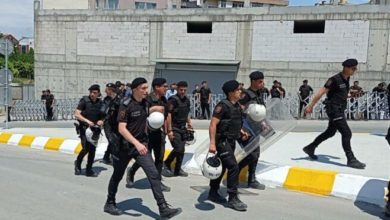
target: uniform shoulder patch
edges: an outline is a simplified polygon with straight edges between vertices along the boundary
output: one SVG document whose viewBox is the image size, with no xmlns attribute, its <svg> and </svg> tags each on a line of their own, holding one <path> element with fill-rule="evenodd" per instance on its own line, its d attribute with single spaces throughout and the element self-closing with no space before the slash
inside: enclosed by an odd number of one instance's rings
<svg viewBox="0 0 390 220">
<path fill-rule="evenodd" d="M 214 113 L 219 114 L 222 110 L 222 106 L 221 105 L 217 105 L 214 110 Z"/>
</svg>

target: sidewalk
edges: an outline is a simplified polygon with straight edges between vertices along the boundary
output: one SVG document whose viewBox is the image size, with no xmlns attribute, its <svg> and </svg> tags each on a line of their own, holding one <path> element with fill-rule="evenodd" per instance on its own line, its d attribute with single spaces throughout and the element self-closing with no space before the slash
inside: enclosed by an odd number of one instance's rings
<svg viewBox="0 0 390 220">
<path fill-rule="evenodd" d="M 368 165 L 363 171 L 346 167 L 346 159 L 341 146 L 341 137 L 338 133 L 332 138 L 320 145 L 316 152 L 319 157 L 319 161 L 312 161 L 303 153 L 302 148 L 313 140 L 320 132 L 291 132 L 262 153 L 258 166 L 256 178 L 269 187 L 282 187 L 291 190 L 323 195 L 328 195 L 372 203 L 383 206 L 384 187 L 386 186 L 390 172 L 390 148 L 383 136 L 366 133 L 354 133 L 352 139 L 352 147 L 357 158 Z M 69 154 L 78 153 L 81 147 L 74 128 L 13 128 L 0 131 L 0 143 L 6 143 L 12 145 L 26 146 L 37 149 L 54 150 Z M 196 148 L 208 139 L 208 129 L 196 129 L 196 135 L 197 141 L 195 145 L 186 147 L 186 154 L 183 165 L 186 170 L 194 174 L 201 174 L 199 167 L 192 157 Z M 104 136 L 97 149 L 96 156 L 97 160 L 102 157 L 108 144 Z M 172 148 L 168 140 L 166 148 L 168 153 Z M 242 173 L 241 180 L 246 179 Z M 371 127 L 379 127 L 372 123 Z M 317 131 L 322 129 L 317 126 Z M 375 133 L 381 132 L 380 128 Z"/>
</svg>

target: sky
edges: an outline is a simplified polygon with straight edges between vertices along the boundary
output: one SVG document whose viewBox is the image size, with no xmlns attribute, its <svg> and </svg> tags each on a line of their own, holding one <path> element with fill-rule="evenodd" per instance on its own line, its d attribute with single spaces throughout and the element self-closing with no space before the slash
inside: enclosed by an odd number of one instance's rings
<svg viewBox="0 0 390 220">
<path fill-rule="evenodd" d="M 34 0 L 0 0 L 0 32 L 13 34 L 17 39 L 24 37 L 33 37 L 33 4 Z M 295 6 L 302 6 L 313 5 L 322 0 L 290 0 L 288 5 Z M 366 3 L 370 0 L 349 0 L 349 4 L 361 4 Z"/>
</svg>

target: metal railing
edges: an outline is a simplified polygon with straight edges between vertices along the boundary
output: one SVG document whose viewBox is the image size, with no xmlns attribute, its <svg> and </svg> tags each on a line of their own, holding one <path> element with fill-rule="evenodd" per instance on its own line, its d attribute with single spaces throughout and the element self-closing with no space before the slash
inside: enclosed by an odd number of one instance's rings
<svg viewBox="0 0 390 220">
<path fill-rule="evenodd" d="M 359 120 L 381 120 L 390 119 L 388 99 L 387 93 L 367 93 L 362 96 L 357 98 L 349 98 L 347 108 L 345 113 L 347 118 Z M 44 101 L 38 100 L 30 100 L 22 101 L 21 100 L 15 102 L 10 111 L 10 117 L 11 121 L 38 121 L 45 120 L 47 116 L 46 108 Z M 53 107 L 53 120 L 74 120 L 74 113 L 80 99 L 76 98 L 74 99 L 56 99 Z M 296 94 L 290 94 L 281 100 L 288 109 L 292 116 L 298 118 L 302 117 L 302 113 L 299 113 L 300 97 Z M 190 114 L 192 118 L 201 118 L 201 108 L 199 96 L 188 95 L 191 103 L 191 109 Z M 326 119 L 325 105 L 321 100 L 314 108 L 312 114 L 308 115 L 309 118 L 314 119 Z M 224 98 L 224 94 L 213 94 L 210 105 L 210 110 L 211 112 L 219 101 Z M 306 104 L 311 100 L 311 96 L 303 100 Z M 266 102 L 270 101 L 270 97 L 263 97 Z"/>
</svg>

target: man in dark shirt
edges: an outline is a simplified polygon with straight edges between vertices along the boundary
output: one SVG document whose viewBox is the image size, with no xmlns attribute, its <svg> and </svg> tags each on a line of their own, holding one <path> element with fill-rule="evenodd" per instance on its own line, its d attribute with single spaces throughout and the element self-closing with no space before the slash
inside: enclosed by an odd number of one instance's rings
<svg viewBox="0 0 390 220">
<path fill-rule="evenodd" d="M 54 100 L 54 96 L 48 88 L 46 91 L 46 102 L 45 102 L 47 114 L 47 120 L 49 121 L 53 120 L 53 110 Z"/>
<path fill-rule="evenodd" d="M 302 113 L 302 109 L 307 105 L 309 101 L 309 97 L 313 91 L 312 87 L 308 85 L 308 80 L 305 79 L 303 82 L 303 85 L 300 86 L 299 91 L 300 102 L 299 111 L 299 117 L 300 117 Z M 306 117 L 306 115 L 304 112 L 304 117 Z"/>
<path fill-rule="evenodd" d="M 148 87 L 146 79 L 142 78 L 137 78 L 133 80 L 131 87 L 133 91 L 131 98 L 124 99 L 119 109 L 118 118 L 118 129 L 123 138 L 123 142 L 120 151 L 113 161 L 114 171 L 109 183 L 107 200 L 104 207 L 104 211 L 113 215 L 120 215 L 124 212 L 116 206 L 115 198 L 119 184 L 124 174 L 129 161 L 134 158 L 138 164 L 142 167 L 149 181 L 155 199 L 159 208 L 160 216 L 162 218 L 171 218 L 177 215 L 181 212 L 181 208 L 170 208 L 165 199 L 161 189 L 161 178 L 154 164 L 153 159 L 148 149 L 148 139 L 146 121 L 149 113 L 156 111 L 163 112 L 163 107 L 159 106 L 154 106 L 149 108 L 149 104 L 145 99 L 147 95 Z"/>
<path fill-rule="evenodd" d="M 281 88 L 280 84 L 276 79 L 273 83 L 273 86 L 271 90 L 270 89 L 271 98 L 280 98 L 284 97 L 284 94 Z"/>
<path fill-rule="evenodd" d="M 165 152 L 165 148 L 166 126 L 163 126 L 161 129 L 148 132 L 149 144 L 148 142 L 149 151 L 154 153 L 154 157 L 155 163 L 154 163 L 158 171 L 160 176 L 162 171 L 164 154 Z M 165 94 L 168 88 L 168 84 L 166 83 L 166 79 L 162 78 L 155 78 L 152 83 L 153 90 L 146 98 L 147 103 L 150 107 L 157 106 L 162 107 L 166 119 L 167 114 L 166 108 L 167 110 L 167 101 L 165 97 Z M 134 165 L 128 169 L 127 174 L 127 182 L 126 186 L 130 188 L 134 185 L 134 177 L 136 172 L 140 166 L 138 163 L 134 163 Z M 170 188 L 162 183 L 161 187 L 163 191 L 169 192 Z"/>
<path fill-rule="evenodd" d="M 95 177 L 96 175 L 92 169 L 93 164 L 96 150 L 96 146 L 89 142 L 86 138 L 86 131 L 88 127 L 102 126 L 104 116 L 101 112 L 102 101 L 98 97 L 100 94 L 100 86 L 94 83 L 89 89 L 89 96 L 84 96 L 80 101 L 74 114 L 76 118 L 79 122 L 79 130 L 82 148 L 75 162 L 75 175 L 81 175 L 81 164 L 85 155 L 88 154 L 88 158 L 85 176 Z M 95 131 L 98 132 L 100 135 L 100 131 Z"/>
<path fill-rule="evenodd" d="M 327 94 L 327 99 L 325 102 L 326 106 L 326 110 L 329 120 L 328 128 L 311 143 L 302 149 L 312 160 L 317 160 L 318 158 L 314 153 L 319 144 L 331 137 L 333 137 L 338 130 L 342 134 L 342 146 L 347 158 L 347 166 L 354 168 L 361 169 L 365 169 L 365 164 L 357 160 L 353 154 L 350 141 L 352 136 L 352 133 L 347 123 L 345 116 L 345 110 L 347 106 L 347 101 L 349 86 L 349 79 L 356 72 L 358 63 L 357 59 L 348 59 L 343 62 L 343 71 L 331 77 L 319 91 L 315 95 L 305 110 L 306 113 L 311 113 L 315 105 L 321 98 L 325 94 Z"/>
<path fill-rule="evenodd" d="M 238 211 L 246 211 L 247 205 L 238 198 L 238 191 L 237 189 L 239 181 L 239 166 L 234 155 L 235 147 L 235 143 L 237 139 L 241 138 L 244 140 L 248 140 L 248 134 L 242 130 L 242 110 L 238 102 L 241 97 L 241 90 L 238 82 L 234 80 L 231 80 L 224 83 L 222 89 L 226 95 L 226 99 L 224 99 L 217 104 L 213 112 L 213 116 L 211 120 L 209 129 L 210 137 L 209 152 L 217 154 L 222 163 L 222 174 L 216 179 L 210 181 L 210 189 L 208 199 L 216 203 L 226 203 L 226 199 L 219 194 L 220 183 L 226 170 L 228 170 L 227 175 L 227 189 L 229 196 L 227 206 Z"/>
<path fill-rule="evenodd" d="M 351 110 L 352 114 L 351 115 L 351 119 L 355 119 L 355 114 L 358 107 L 358 100 L 357 98 L 361 97 L 363 94 L 362 88 L 359 85 L 359 81 L 354 81 L 353 86 L 350 87 L 350 96 Z"/>
<path fill-rule="evenodd" d="M 177 94 L 169 98 L 168 103 L 168 114 L 167 123 L 168 137 L 171 142 L 173 149 L 168 156 L 164 163 L 163 171 L 162 173 L 165 177 L 180 176 L 186 177 L 189 174 L 181 168 L 185 152 L 185 146 L 186 142 L 185 135 L 188 129 L 193 129 L 191 120 L 189 116 L 190 108 L 190 102 L 187 96 L 187 91 L 188 85 L 186 81 L 181 81 L 177 83 Z M 172 169 L 171 165 L 175 159 L 174 171 L 172 174 Z"/>
<path fill-rule="evenodd" d="M 210 110 L 211 94 L 211 90 L 209 89 L 206 81 L 203 81 L 202 84 L 202 86 L 200 90 L 200 100 L 202 112 L 202 117 L 205 119 L 209 119 L 210 117 Z M 207 117 L 206 115 L 207 112 Z"/>
</svg>

